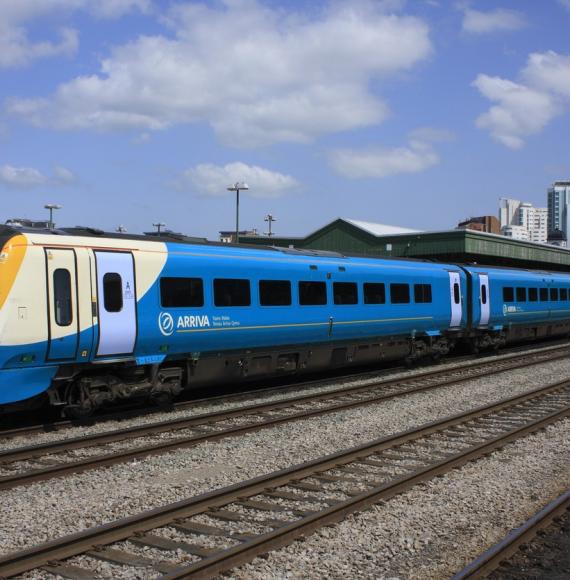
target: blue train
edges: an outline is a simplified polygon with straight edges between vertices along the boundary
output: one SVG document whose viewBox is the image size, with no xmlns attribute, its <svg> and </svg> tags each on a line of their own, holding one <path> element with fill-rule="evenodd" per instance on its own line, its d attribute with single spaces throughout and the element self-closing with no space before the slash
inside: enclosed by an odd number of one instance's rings
<svg viewBox="0 0 570 580">
<path fill-rule="evenodd" d="M 0 237 L 0 412 L 27 409 L 45 403 L 60 407 L 66 416 L 80 416 L 124 398 L 143 397 L 160 402 L 174 397 L 184 389 L 224 382 L 232 384 L 249 379 L 307 372 L 385 360 L 439 358 L 463 342 L 472 349 L 497 348 L 511 341 L 570 333 L 570 274 L 401 260 L 349 257 L 337 253 L 274 248 L 257 249 L 216 244 L 186 244 L 139 236 L 101 234 L 73 235 L 58 231 L 27 231 L 2 227 Z"/>
</svg>

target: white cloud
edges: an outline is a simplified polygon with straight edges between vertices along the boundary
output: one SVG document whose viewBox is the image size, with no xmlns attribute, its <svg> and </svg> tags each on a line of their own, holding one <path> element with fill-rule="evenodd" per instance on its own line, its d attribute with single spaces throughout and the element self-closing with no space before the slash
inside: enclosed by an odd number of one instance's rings
<svg viewBox="0 0 570 580">
<path fill-rule="evenodd" d="M 54 166 L 54 181 L 63 184 L 69 184 L 75 182 L 75 175 L 68 169 L 64 167 L 60 166 Z"/>
<path fill-rule="evenodd" d="M 487 12 L 483 12 L 467 8 L 464 11 L 464 17 L 462 26 L 464 31 L 471 33 L 480 34 L 491 33 L 499 31 L 518 30 L 525 27 L 527 24 L 525 17 L 519 12 L 500 8 Z"/>
<path fill-rule="evenodd" d="M 10 27 L 0 22 L 0 68 L 5 68 L 25 65 L 35 59 L 59 56 L 72 56 L 77 52 L 78 44 L 78 35 L 76 30 L 69 28 L 62 28 L 59 32 L 60 41 L 46 41 L 34 42 L 29 39 L 25 29 L 21 27 Z"/>
<path fill-rule="evenodd" d="M 50 99 L 11 99 L 7 110 L 36 125 L 60 129 L 131 130 L 157 130 L 181 123 L 207 122 L 224 142 L 238 146 L 250 146 L 281 141 L 308 142 L 319 135 L 381 123 L 388 114 L 388 106 L 370 91 L 369 83 L 409 69 L 430 55 L 432 50 L 426 24 L 416 18 L 386 13 L 386 5 L 365 1 L 354 3 L 333 3 L 323 11 L 311 10 L 304 14 L 269 8 L 251 0 L 227 0 L 215 8 L 196 4 L 177 5 L 163 21 L 173 29 L 174 37 L 146 36 L 116 48 L 102 63 L 100 73 L 76 78 L 60 86 Z"/>
<path fill-rule="evenodd" d="M 0 183 L 11 188 L 20 188 L 24 189 L 31 188 L 46 184 L 48 182 L 48 178 L 36 169 L 29 167 L 16 167 L 9 165 L 0 166 Z"/>
<path fill-rule="evenodd" d="M 151 7 L 151 0 L 96 0 L 94 1 L 86 2 L 86 8 L 94 15 L 103 18 L 117 18 L 122 16 L 125 14 L 135 10 L 145 13 L 149 12 Z"/>
<path fill-rule="evenodd" d="M 523 78 L 531 85 L 539 88 L 544 91 L 555 93 L 561 96 L 570 98 L 570 55 L 560 55 L 553 51 L 549 51 L 545 53 L 533 53 L 529 56 L 527 65 L 523 71 Z"/>
<path fill-rule="evenodd" d="M 203 194 L 213 196 L 223 196 L 229 194 L 227 187 L 236 182 L 245 182 L 249 186 L 248 195 L 260 198 L 276 198 L 298 188 L 300 184 L 291 176 L 276 172 L 257 166 L 248 165 L 241 162 L 235 162 L 222 166 L 218 166 L 211 164 L 200 164 L 184 172 L 176 184 L 177 188 L 185 190 L 192 188 Z"/>
<path fill-rule="evenodd" d="M 352 179 L 367 178 L 381 178 L 396 174 L 420 172 L 438 164 L 440 159 L 431 142 L 451 140 L 453 136 L 450 132 L 426 127 L 412 132 L 408 146 L 389 149 L 379 147 L 364 149 L 342 149 L 331 152 L 329 156 L 329 162 L 335 171 L 344 176 Z"/>
<path fill-rule="evenodd" d="M 570 0 L 558 0 L 559 4 L 564 8 L 569 11 L 570 11 Z"/>
<path fill-rule="evenodd" d="M 37 59 L 59 56 L 73 56 L 78 50 L 78 32 L 71 27 L 60 26 L 54 31 L 48 31 L 40 41 L 31 39 L 26 25 L 45 16 L 56 14 L 64 18 L 75 10 L 85 10 L 95 16 L 102 18 L 116 18 L 134 9 L 146 11 L 150 8 L 150 0 L 1 0 L 0 9 L 0 68 L 18 67 L 26 65 Z"/>
<path fill-rule="evenodd" d="M 526 67 L 521 71 L 522 82 L 516 82 L 498 77 L 493 77 L 483 74 L 478 75 L 473 84 L 486 98 L 495 103 L 489 110 L 478 117 L 475 124 L 480 128 L 487 129 L 496 140 L 513 149 L 521 148 L 524 144 L 525 138 L 541 131 L 554 117 L 563 114 L 570 98 L 570 56 L 562 55 L 551 51 L 544 53 L 534 53 L 529 56 Z"/>
<path fill-rule="evenodd" d="M 10 189 L 30 189 L 48 185 L 57 186 L 66 185 L 74 181 L 75 177 L 71 171 L 61 166 L 56 166 L 52 177 L 47 176 L 35 168 L 29 167 L 17 167 L 7 164 L 0 166 L 0 185 Z"/>
</svg>

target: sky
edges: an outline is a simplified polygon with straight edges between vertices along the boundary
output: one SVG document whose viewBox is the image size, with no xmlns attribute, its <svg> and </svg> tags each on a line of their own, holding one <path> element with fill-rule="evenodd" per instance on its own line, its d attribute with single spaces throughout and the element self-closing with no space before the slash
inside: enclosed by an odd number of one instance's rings
<svg viewBox="0 0 570 580">
<path fill-rule="evenodd" d="M 250 188 L 240 196 L 240 227 L 266 231 L 265 215 L 275 215 L 274 233 L 302 237 L 340 216 L 422 230 L 450 229 L 466 217 L 497 213 L 499 197 L 511 197 L 545 207 L 547 187 L 555 180 L 570 180 L 570 0 L 310 0 L 203 0 L 0 0 L 0 222 L 10 218 L 47 219 L 46 203 L 61 204 L 54 221 L 61 226 L 85 225 L 112 231 L 122 224 L 131 234 L 150 230 L 160 221 L 173 231 L 216 239 L 219 231 L 235 228 L 235 194 L 226 188 L 236 182 L 246 182 Z"/>
</svg>

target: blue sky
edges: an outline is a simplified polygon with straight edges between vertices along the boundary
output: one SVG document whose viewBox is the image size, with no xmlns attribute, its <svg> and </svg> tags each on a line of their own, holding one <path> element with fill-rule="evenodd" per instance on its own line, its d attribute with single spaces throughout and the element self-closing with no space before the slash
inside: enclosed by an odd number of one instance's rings
<svg viewBox="0 0 570 580">
<path fill-rule="evenodd" d="M 59 225 L 89 225 L 113 231 L 120 223 L 133 233 L 151 230 L 153 222 L 162 221 L 172 230 L 217 239 L 218 230 L 234 228 L 234 197 L 225 187 L 236 181 L 246 181 L 251 188 L 241 199 L 241 226 L 264 231 L 264 215 L 274 213 L 276 234 L 303 236 L 339 216 L 426 230 L 450 229 L 469 215 L 497 214 L 498 197 L 514 197 L 545 207 L 547 186 L 555 180 L 570 179 L 568 144 L 570 107 L 570 0 L 447 1 L 443 0 L 266 1 L 234 0 L 197 2 L 160 0 L 0 0 L 0 190 L 3 218 L 45 216 L 44 203 L 63 204 L 56 218 Z"/>
</svg>

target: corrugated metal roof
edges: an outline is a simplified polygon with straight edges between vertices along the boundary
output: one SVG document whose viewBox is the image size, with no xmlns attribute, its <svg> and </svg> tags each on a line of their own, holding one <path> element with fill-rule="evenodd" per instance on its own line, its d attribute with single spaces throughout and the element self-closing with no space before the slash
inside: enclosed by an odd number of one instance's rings
<svg viewBox="0 0 570 580">
<path fill-rule="evenodd" d="M 364 221 L 345 218 L 340 218 L 343 220 L 359 228 L 364 230 L 373 235 L 378 236 L 399 234 L 416 233 L 421 231 L 412 229 Z"/>
</svg>

